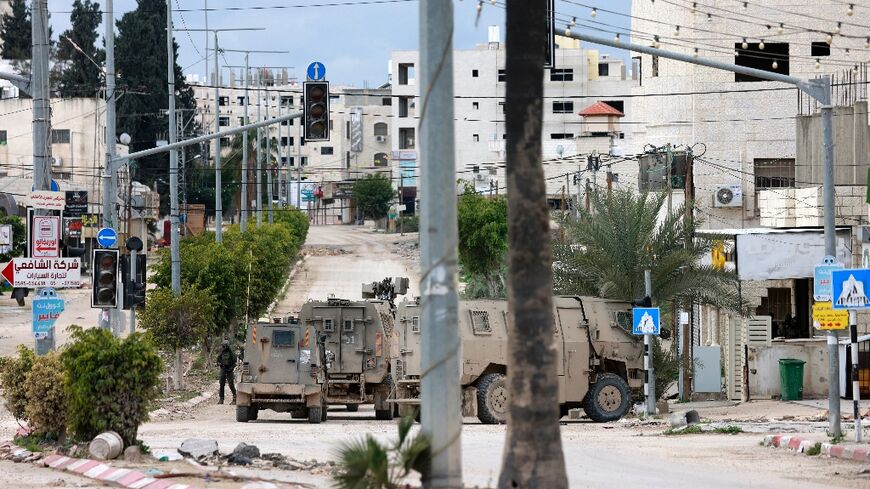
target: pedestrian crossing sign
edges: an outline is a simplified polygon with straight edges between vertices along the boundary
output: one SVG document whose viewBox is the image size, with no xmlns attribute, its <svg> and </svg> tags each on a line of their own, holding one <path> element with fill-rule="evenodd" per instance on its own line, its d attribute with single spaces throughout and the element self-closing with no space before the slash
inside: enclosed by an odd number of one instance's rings
<svg viewBox="0 0 870 489">
<path fill-rule="evenodd" d="M 652 334 L 658 335 L 660 332 L 660 308 L 633 308 L 633 334 L 637 335 Z"/>
<path fill-rule="evenodd" d="M 870 299 L 867 294 L 870 292 L 870 270 L 866 269 L 844 269 L 833 271 L 831 276 L 832 288 L 833 309 L 866 309 L 870 308 Z"/>
</svg>

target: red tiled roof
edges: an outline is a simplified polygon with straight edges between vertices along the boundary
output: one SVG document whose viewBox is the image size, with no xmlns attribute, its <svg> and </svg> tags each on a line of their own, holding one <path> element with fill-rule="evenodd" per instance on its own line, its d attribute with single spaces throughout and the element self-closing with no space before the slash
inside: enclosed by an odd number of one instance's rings
<svg viewBox="0 0 870 489">
<path fill-rule="evenodd" d="M 584 116 L 615 116 L 622 117 L 626 114 L 622 112 L 604 102 L 599 101 L 579 112 L 579 115 Z"/>
</svg>

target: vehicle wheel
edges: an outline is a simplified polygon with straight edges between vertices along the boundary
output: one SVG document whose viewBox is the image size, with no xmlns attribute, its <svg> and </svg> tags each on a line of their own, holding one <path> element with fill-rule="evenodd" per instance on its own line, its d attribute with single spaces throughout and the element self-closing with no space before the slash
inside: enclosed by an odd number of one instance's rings
<svg viewBox="0 0 870 489">
<path fill-rule="evenodd" d="M 320 424 L 323 420 L 323 411 L 322 407 L 318 406 L 319 407 L 308 407 L 308 422 L 311 424 Z"/>
<path fill-rule="evenodd" d="M 480 421 L 486 424 L 500 424 L 505 423 L 507 419 L 508 404 L 508 393 L 505 374 L 492 373 L 484 376 L 479 380 L 477 397 L 478 405 L 478 417 Z"/>
<path fill-rule="evenodd" d="M 321 409 L 322 412 L 321 417 L 321 421 L 327 421 L 328 405 L 324 399 Z"/>
<path fill-rule="evenodd" d="M 591 385 L 584 407 L 584 410 L 589 418 L 596 422 L 606 422 L 618 420 L 627 413 L 630 407 L 631 394 L 628 384 L 620 377 L 611 373 L 598 374 L 595 384 Z"/>
<path fill-rule="evenodd" d="M 257 420 L 258 418 L 259 409 L 255 406 L 251 406 L 248 410 L 250 420 Z"/>
<path fill-rule="evenodd" d="M 236 406 L 236 418 L 237 422 L 247 422 L 251 419 L 250 412 L 250 408 L 247 406 Z"/>
<path fill-rule="evenodd" d="M 347 411 L 350 412 L 357 412 L 359 408 L 359 405 L 357 404 L 347 404 L 346 407 Z"/>
<path fill-rule="evenodd" d="M 291 418 L 296 419 L 303 419 L 307 417 L 308 413 L 306 408 L 301 408 L 297 409 L 290 410 Z"/>
</svg>

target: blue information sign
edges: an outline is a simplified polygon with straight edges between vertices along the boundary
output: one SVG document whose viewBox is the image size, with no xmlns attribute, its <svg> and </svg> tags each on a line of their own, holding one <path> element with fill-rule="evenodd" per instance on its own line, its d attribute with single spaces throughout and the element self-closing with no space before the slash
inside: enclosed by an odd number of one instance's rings
<svg viewBox="0 0 870 489">
<path fill-rule="evenodd" d="M 633 334 L 637 335 L 652 334 L 658 335 L 660 332 L 660 308 L 633 308 Z"/>
<path fill-rule="evenodd" d="M 307 69 L 307 78 L 312 81 L 319 81 L 324 79 L 326 71 L 325 67 L 321 62 L 315 61 L 310 64 Z"/>
<path fill-rule="evenodd" d="M 870 270 L 866 269 L 844 269 L 832 271 L 832 305 L 833 309 L 870 309 L 870 300 L 867 296 L 868 287 L 870 287 Z"/>
<path fill-rule="evenodd" d="M 64 309 L 65 304 L 63 299 L 57 296 L 55 289 L 51 288 L 43 288 L 32 302 L 32 332 L 36 338 L 45 338 L 54 326 L 55 322 Z"/>
<path fill-rule="evenodd" d="M 813 278 L 814 288 L 814 301 L 831 301 L 832 291 L 832 271 L 845 268 L 843 264 L 838 262 L 837 259 L 831 256 L 826 256 L 819 265 L 814 268 L 814 274 Z"/>
<path fill-rule="evenodd" d="M 104 248 L 109 248 L 115 245 L 117 238 L 117 234 L 115 230 L 111 228 L 106 227 L 100 229 L 97 235 L 97 240 L 99 245 Z"/>
</svg>

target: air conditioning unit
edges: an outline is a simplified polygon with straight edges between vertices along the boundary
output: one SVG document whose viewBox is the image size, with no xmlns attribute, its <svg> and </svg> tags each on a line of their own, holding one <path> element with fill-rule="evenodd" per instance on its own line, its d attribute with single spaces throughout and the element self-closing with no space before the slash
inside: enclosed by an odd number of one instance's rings
<svg viewBox="0 0 870 489">
<path fill-rule="evenodd" d="M 51 157 L 51 164 L 53 167 L 57 167 L 62 166 L 63 162 L 62 157 Z"/>
<path fill-rule="evenodd" d="M 377 142 L 382 143 L 386 141 L 386 136 L 380 135 L 376 135 L 375 138 Z"/>
<path fill-rule="evenodd" d="M 742 207 L 743 203 L 742 189 L 740 185 L 720 185 L 715 188 L 715 192 L 713 198 L 713 207 Z"/>
</svg>

